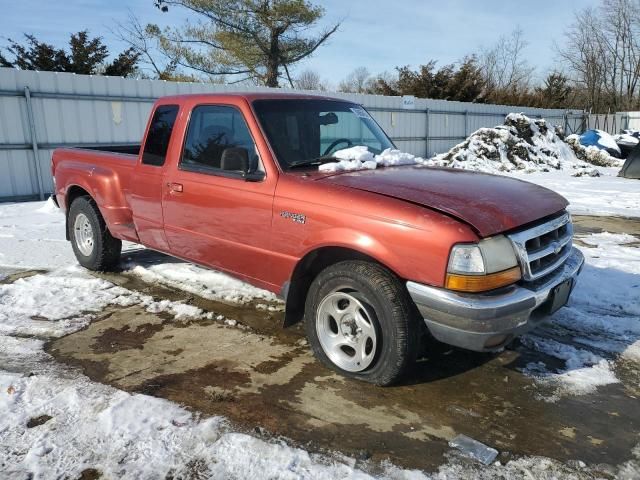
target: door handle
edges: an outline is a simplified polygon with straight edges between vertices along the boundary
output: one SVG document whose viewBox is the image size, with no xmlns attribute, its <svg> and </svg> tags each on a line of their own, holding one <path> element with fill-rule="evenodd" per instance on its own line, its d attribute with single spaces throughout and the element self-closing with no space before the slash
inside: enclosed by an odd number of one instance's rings
<svg viewBox="0 0 640 480">
<path fill-rule="evenodd" d="M 182 193 L 183 191 L 183 185 L 179 183 L 169 182 L 167 184 L 171 193 Z"/>
</svg>

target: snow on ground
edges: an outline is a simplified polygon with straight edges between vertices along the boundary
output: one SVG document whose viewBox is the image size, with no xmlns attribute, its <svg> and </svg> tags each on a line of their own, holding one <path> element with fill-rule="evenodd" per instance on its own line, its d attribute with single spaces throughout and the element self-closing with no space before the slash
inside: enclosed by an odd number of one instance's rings
<svg viewBox="0 0 640 480">
<path fill-rule="evenodd" d="M 132 273 L 148 283 L 159 283 L 189 292 L 211 300 L 219 300 L 236 303 L 246 303 L 254 299 L 270 300 L 274 302 L 278 301 L 276 296 L 271 292 L 254 287 L 246 283 L 214 270 L 209 270 L 187 263 L 164 263 L 148 266 L 137 265 L 129 263 L 124 266 Z"/>
<path fill-rule="evenodd" d="M 202 317 L 203 312 L 198 308 L 178 302 L 156 301 L 150 296 L 131 291 L 90 275 L 87 271 L 77 265 L 54 270 L 45 274 L 39 274 L 19 279 L 12 283 L 0 285 L 0 335 L 31 336 L 42 338 L 60 337 L 81 329 L 89 323 L 97 313 L 112 305 L 121 307 L 140 305 L 154 313 L 165 311 L 173 314 L 177 319 Z"/>
<path fill-rule="evenodd" d="M 139 394 L 131 394 L 90 381 L 76 371 L 59 366 L 42 351 L 42 341 L 0 335 L 0 361 L 6 370 L 5 357 L 22 367 L 20 371 L 0 370 L 0 475 L 4 478 L 79 478 L 83 470 L 90 468 L 100 471 L 105 478 L 140 479 L 173 478 L 309 478 L 330 479 L 371 477 L 345 464 L 326 458 L 315 457 L 300 449 L 292 448 L 281 442 L 266 442 L 250 436 L 232 432 L 222 417 L 202 418 L 169 401 Z M 28 428 L 27 424 L 35 419 L 45 423 Z"/>
<path fill-rule="evenodd" d="M 0 265 L 28 268 L 45 268 L 51 266 L 61 266 L 75 263 L 75 258 L 72 251 L 66 247 L 64 215 L 56 214 L 57 209 L 53 203 L 30 203 L 2 204 L 0 211 Z M 52 246 L 59 243 L 59 248 Z"/>
<path fill-rule="evenodd" d="M 615 372 L 619 361 L 640 363 L 640 273 L 640 248 L 636 248 L 640 239 L 631 235 L 603 232 L 582 237 L 578 235 L 577 240 L 587 245 L 581 249 L 585 255 L 586 263 L 568 305 L 556 313 L 549 323 L 521 338 L 523 345 L 564 362 L 564 367 L 556 371 L 541 362 L 530 363 L 523 371 L 539 380 L 541 384 L 551 387 L 554 391 L 547 399 L 553 401 L 566 394 L 576 395 L 590 393 L 600 386 L 619 382 Z"/>
<path fill-rule="evenodd" d="M 546 187 L 559 193 L 570 201 L 569 210 L 574 214 L 583 215 L 640 217 L 640 180 L 617 177 L 618 168 L 609 168 L 595 167 L 600 173 L 600 177 L 574 177 L 568 172 L 558 171 L 526 174 L 522 173 L 515 173 L 511 176 Z"/>
</svg>

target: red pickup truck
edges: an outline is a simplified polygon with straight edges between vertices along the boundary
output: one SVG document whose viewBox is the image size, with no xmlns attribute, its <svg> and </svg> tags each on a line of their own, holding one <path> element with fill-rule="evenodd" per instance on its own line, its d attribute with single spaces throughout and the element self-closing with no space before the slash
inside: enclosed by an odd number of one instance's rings
<svg viewBox="0 0 640 480">
<path fill-rule="evenodd" d="M 319 171 L 318 165 L 337 160 L 331 154 L 344 147 L 365 146 L 376 154 L 394 145 L 363 107 L 348 101 L 308 95 L 255 93 L 191 95 L 162 98 L 155 103 L 141 146 L 125 146 L 109 149 L 56 149 L 52 159 L 56 201 L 67 216 L 67 234 L 79 263 L 91 270 L 107 270 L 118 265 L 122 239 L 195 263 L 223 271 L 282 296 L 286 301 L 285 326 L 304 319 L 307 337 L 317 358 L 342 374 L 382 385 L 394 383 L 433 337 L 444 343 L 476 351 L 496 351 L 565 304 L 584 261 L 580 252 L 572 246 L 573 228 L 565 199 L 550 190 L 511 178 L 457 170 L 412 165 L 340 172 Z"/>
</svg>

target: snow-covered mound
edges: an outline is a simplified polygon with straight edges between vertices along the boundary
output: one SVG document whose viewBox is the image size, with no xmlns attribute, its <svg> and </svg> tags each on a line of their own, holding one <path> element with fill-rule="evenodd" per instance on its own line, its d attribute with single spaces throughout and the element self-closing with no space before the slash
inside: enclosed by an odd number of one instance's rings
<svg viewBox="0 0 640 480">
<path fill-rule="evenodd" d="M 566 143 L 570 145 L 575 154 L 576 158 L 597 166 L 608 167 L 614 166 L 617 167 L 621 167 L 624 162 L 611 156 L 607 151 L 592 145 L 586 146 L 581 143 L 578 135 L 574 134 L 569 136 L 565 139 Z"/>
<path fill-rule="evenodd" d="M 605 131 L 597 129 L 590 129 L 582 133 L 579 138 L 582 145 L 587 147 L 590 146 L 594 146 L 602 150 L 606 150 L 610 155 L 616 158 L 620 158 L 621 154 L 621 151 L 614 138 L 614 137 Z"/>
<path fill-rule="evenodd" d="M 533 120 L 522 114 L 511 113 L 507 116 L 503 125 L 492 128 L 482 128 L 473 133 L 468 139 L 454 147 L 446 153 L 427 159 L 393 149 L 388 149 L 376 156 L 363 145 L 337 151 L 334 155 L 340 161 L 320 165 L 319 170 L 327 172 L 362 169 L 374 169 L 378 166 L 385 166 L 414 164 L 474 170 L 488 173 L 501 174 L 512 172 L 522 172 L 527 173 L 563 170 L 574 172 L 575 176 L 598 176 L 599 172 L 592 166 L 620 166 L 620 161 L 608 155 L 606 151 L 600 150 L 596 147 L 583 147 L 576 136 L 570 136 L 566 141 L 562 139 L 555 127 L 549 127 L 545 120 Z"/>
<path fill-rule="evenodd" d="M 634 147 L 640 142 L 640 138 L 638 136 L 639 132 L 635 132 L 635 134 L 629 133 L 623 133 L 615 135 L 613 137 L 617 145 L 620 146 Z M 623 132 L 630 132 L 630 130 L 626 130 Z"/>
<path fill-rule="evenodd" d="M 604 155 L 598 155 L 577 143 L 577 147 L 572 143 L 565 142 L 559 135 L 555 127 L 549 127 L 544 119 L 533 120 L 522 114 L 511 113 L 506 117 L 504 125 L 493 128 L 482 128 L 473 133 L 468 139 L 454 147 L 449 152 L 433 157 L 432 163 L 439 166 L 476 170 L 491 173 L 500 173 L 516 171 L 522 171 L 526 173 L 560 170 L 575 170 L 578 175 L 593 174 L 592 165 L 605 166 L 617 165 L 617 161 L 604 152 Z"/>
</svg>

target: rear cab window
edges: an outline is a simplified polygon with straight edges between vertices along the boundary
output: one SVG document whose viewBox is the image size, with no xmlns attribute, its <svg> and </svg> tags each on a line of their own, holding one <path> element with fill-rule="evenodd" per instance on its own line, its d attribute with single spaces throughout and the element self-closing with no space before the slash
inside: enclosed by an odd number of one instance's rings
<svg viewBox="0 0 640 480">
<path fill-rule="evenodd" d="M 142 163 L 146 165 L 157 166 L 159 167 L 164 165 L 169 144 L 179 109 L 179 105 L 162 105 L 157 107 L 153 115 L 149 128 L 142 156 Z"/>
</svg>

